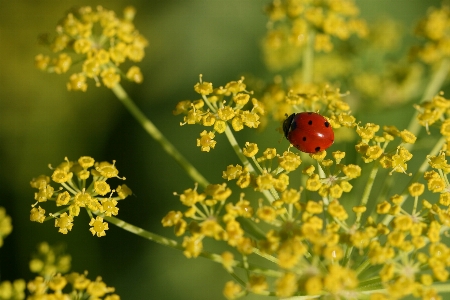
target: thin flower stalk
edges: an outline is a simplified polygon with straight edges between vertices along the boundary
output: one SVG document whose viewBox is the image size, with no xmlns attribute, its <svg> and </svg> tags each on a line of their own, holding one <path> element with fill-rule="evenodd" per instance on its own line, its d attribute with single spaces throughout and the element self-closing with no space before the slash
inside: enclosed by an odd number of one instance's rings
<svg viewBox="0 0 450 300">
<path fill-rule="evenodd" d="M 112 89 L 112 90 L 116 96 L 123 104 L 132 115 L 150 136 L 161 145 L 164 150 L 184 169 L 187 174 L 193 181 L 198 183 L 200 186 L 205 187 L 209 184 L 207 180 L 200 173 L 178 150 L 173 144 L 168 141 L 165 137 L 153 123 L 142 112 L 135 104 L 133 100 L 127 94 L 120 84 L 116 84 Z"/>
</svg>

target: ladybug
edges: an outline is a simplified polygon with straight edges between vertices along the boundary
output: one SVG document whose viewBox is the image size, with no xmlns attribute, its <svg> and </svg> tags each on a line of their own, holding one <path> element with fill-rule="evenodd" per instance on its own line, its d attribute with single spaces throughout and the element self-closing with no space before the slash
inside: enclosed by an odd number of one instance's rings
<svg viewBox="0 0 450 300">
<path fill-rule="evenodd" d="M 294 113 L 287 117 L 287 118 L 283 123 L 283 131 L 286 138 L 294 147 L 303 152 L 310 153 L 316 153 L 325 150 L 331 146 L 334 141 L 334 132 L 329 122 L 320 114 L 313 112 L 303 112 L 299 113 Z"/>
</svg>

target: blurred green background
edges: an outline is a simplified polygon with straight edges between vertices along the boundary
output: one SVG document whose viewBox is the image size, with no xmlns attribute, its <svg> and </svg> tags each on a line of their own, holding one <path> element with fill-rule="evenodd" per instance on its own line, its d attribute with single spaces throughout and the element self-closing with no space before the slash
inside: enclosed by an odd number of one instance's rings
<svg viewBox="0 0 450 300">
<path fill-rule="evenodd" d="M 264 0 L 240 1 L 199 0 L 187 1 L 111 1 L 94 3 L 83 1 L 2 1 L 0 12 L 0 204 L 13 219 L 13 232 L 0 250 L 1 280 L 28 279 L 33 277 L 28 268 L 28 261 L 37 244 L 42 241 L 65 243 L 72 258 L 72 270 L 80 272 L 88 269 L 92 280 L 98 275 L 124 299 L 221 299 L 224 283 L 230 278 L 220 265 L 202 258 L 186 259 L 181 252 L 151 243 L 111 225 L 106 237 L 94 238 L 88 230 L 88 217 L 84 213 L 75 219 L 73 230 L 67 235 L 59 234 L 52 221 L 40 224 L 30 222 L 29 217 L 34 191 L 28 184 L 32 178 L 44 173 L 50 175 L 47 164 L 58 165 L 66 156 L 73 161 L 84 155 L 92 156 L 97 160 L 117 160 L 116 165 L 135 195 L 120 203 L 119 218 L 159 234 L 174 237 L 172 230 L 162 228 L 160 220 L 170 209 L 180 209 L 179 200 L 171 194 L 193 186 L 192 182 L 182 171 L 138 125 L 106 87 L 96 88 L 91 80 L 87 93 L 67 92 L 65 84 L 69 77 L 43 73 L 34 68 L 34 55 L 48 50 L 38 44 L 38 36 L 46 32 L 53 34 L 57 22 L 72 6 L 101 5 L 121 15 L 124 7 L 132 4 L 137 10 L 135 25 L 149 41 L 145 59 L 140 65 L 144 75 L 144 83 L 140 85 L 125 84 L 125 88 L 143 111 L 160 129 L 211 182 L 221 182 L 221 175 L 226 165 L 239 163 L 224 136 L 218 137 L 216 149 L 210 153 L 203 153 L 195 146 L 200 127 L 179 126 L 181 118 L 172 116 L 172 111 L 179 100 L 199 98 L 192 89 L 200 73 L 217 87 L 246 73 L 267 76 L 259 48 L 267 24 L 262 8 L 269 2 Z M 363 14 L 370 22 L 381 16 L 392 16 L 405 22 L 407 28 L 425 13 L 426 7 L 439 1 L 382 0 L 357 1 Z M 280 149 L 286 146 L 277 142 L 282 138 L 272 127 L 265 135 L 253 136 L 252 140 L 261 143 L 261 147 L 278 145 Z M 242 143 L 249 133 L 244 131 L 236 135 Z M 372 118 L 386 118 L 386 113 L 380 113 Z M 397 121 L 405 126 L 407 119 Z"/>
</svg>

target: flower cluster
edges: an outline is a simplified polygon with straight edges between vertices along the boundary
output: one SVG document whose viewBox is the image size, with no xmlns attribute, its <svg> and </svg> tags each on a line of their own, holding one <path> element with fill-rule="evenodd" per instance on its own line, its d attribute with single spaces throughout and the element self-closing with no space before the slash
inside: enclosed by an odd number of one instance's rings
<svg viewBox="0 0 450 300">
<path fill-rule="evenodd" d="M 87 278 L 87 271 L 83 274 L 73 272 L 64 276 L 59 273 L 54 275 L 49 279 L 45 279 L 44 277 L 38 276 L 27 284 L 27 288 L 31 295 L 26 298 L 30 300 L 47 299 L 87 299 L 120 300 L 120 297 L 116 294 L 112 294 L 116 290 L 112 287 L 109 287 L 103 282 L 101 277 L 97 277 L 95 281 Z M 62 291 L 70 289 L 72 289 L 68 292 Z"/>
<path fill-rule="evenodd" d="M 345 100 L 346 94 L 342 94 L 338 88 L 334 88 L 327 84 L 308 84 L 302 83 L 301 79 L 293 76 L 288 84 L 277 80 L 272 84 L 267 86 L 263 93 L 261 100 L 265 107 L 267 112 L 266 117 L 270 116 L 277 121 L 284 121 L 287 115 L 294 113 L 306 111 L 320 112 L 321 115 L 326 116 L 334 129 L 342 127 L 351 128 L 356 126 L 356 119 L 350 113 L 350 106 Z"/>
<path fill-rule="evenodd" d="M 326 151 L 311 154 L 312 162 L 289 150 L 280 155 L 275 148 L 268 148 L 258 156 L 259 149 L 256 143 L 246 142 L 240 151 L 243 155 L 242 164 L 229 165 L 221 177 L 228 181 L 234 181 L 242 191 L 237 199 L 233 199 L 232 189 L 225 183 L 211 184 L 201 193 L 196 186 L 177 195 L 183 205 L 189 207 L 184 211 L 170 211 L 162 220 L 163 226 L 174 226 L 176 236 L 184 236 L 182 244 L 186 258 L 197 257 L 202 253 L 205 237 L 223 241 L 243 255 L 245 262 L 255 255 L 264 257 L 276 265 L 279 272 L 274 274 L 244 266 L 251 274 L 244 285 L 229 281 L 225 286 L 224 295 L 229 299 L 234 299 L 249 293 L 287 297 L 298 295 L 328 295 L 335 298 L 362 297 L 366 286 L 384 288 L 384 292 L 372 292 L 372 299 L 397 299 L 413 294 L 426 299 L 439 298 L 431 283 L 447 281 L 448 273 L 440 253 L 450 253 L 441 241 L 443 229 L 449 227 L 447 214 L 450 198 L 443 172 L 450 170 L 443 154 L 428 157 L 431 167 L 442 170 L 428 172 L 424 175 L 432 192 L 441 192 L 438 202 L 418 201 L 426 185 L 412 181 L 405 194 L 384 195 L 388 200 L 381 199 L 375 208 L 367 205 L 376 172 L 372 171 L 358 203 L 349 209 L 345 202 L 355 200 L 353 182 L 360 183 L 364 165 L 345 164 L 346 152 L 334 151 L 330 160 Z M 404 144 L 415 144 L 416 136 L 408 130 L 400 130 L 393 126 L 384 126 L 379 136 L 380 125 L 369 123 L 361 125 L 349 111 L 349 106 L 338 91 L 326 86 L 322 92 L 309 93 L 277 92 L 285 97 L 269 109 L 320 108 L 329 114 L 330 123 L 338 132 L 342 127 L 352 131 L 362 139 L 354 146 L 365 163 L 392 170 L 388 173 L 407 173 L 407 163 L 413 156 Z M 224 251 L 219 259 L 226 270 L 236 276 L 233 269 L 239 265 L 231 251 Z M 302 186 L 298 188 L 289 187 L 295 172 L 301 165 Z M 401 207 L 408 197 L 413 197 L 414 206 L 410 211 Z M 255 191 L 261 193 L 265 199 L 253 200 L 249 195 Z M 393 147 L 389 147 L 397 138 L 399 142 Z M 401 287 L 408 283 L 408 290 Z"/>
<path fill-rule="evenodd" d="M 441 6 L 443 7 L 429 9 L 426 16 L 420 21 L 416 28 L 416 34 L 421 37 L 423 37 L 426 41 L 423 46 L 417 47 L 412 52 L 417 55 L 423 62 L 430 64 L 435 63 L 450 56 L 450 36 L 449 32 L 450 26 L 449 22 L 450 14 L 450 7 L 446 6 Z"/>
<path fill-rule="evenodd" d="M 414 144 L 417 138 L 414 134 L 407 130 L 400 131 L 394 126 L 385 126 L 383 129 L 383 134 L 380 136 L 376 135 L 380 128 L 378 124 L 368 123 L 363 126 L 357 126 L 356 132 L 361 137 L 361 141 L 356 146 L 356 151 L 361 154 L 365 163 L 369 163 L 376 160 L 380 163 L 382 167 L 387 169 L 392 168 L 391 172 L 397 172 L 406 173 L 407 167 L 407 163 L 413 156 L 404 146 L 398 146 L 394 151 L 387 151 L 388 144 L 396 137 L 401 138 L 403 144 Z"/>
<path fill-rule="evenodd" d="M 440 126 L 440 134 L 446 138 L 447 144 L 450 143 L 450 121 L 447 117 L 450 112 L 450 100 L 443 97 L 443 92 L 438 95 L 434 96 L 431 100 L 422 102 L 422 103 L 415 105 L 415 107 L 419 113 L 417 117 L 419 124 L 425 127 L 428 134 L 430 134 L 429 127 L 435 125 Z"/>
<path fill-rule="evenodd" d="M 5 300 L 18 300 L 27 299 L 31 300 L 54 299 L 88 299 L 121 300 L 117 294 L 113 294 L 115 290 L 113 287 L 109 287 L 102 281 L 101 277 L 97 277 L 95 281 L 87 278 L 87 271 L 82 274 L 74 272 L 68 273 L 70 269 L 71 256 L 64 253 L 64 247 L 61 245 L 52 246 L 45 242 L 38 244 L 38 252 L 34 254 L 29 264 L 31 272 L 40 274 L 36 277 L 27 283 L 22 279 L 15 280 L 14 282 L 4 281 L 0 283 L 0 299 Z M 28 289 L 27 297 L 24 295 Z"/>
<path fill-rule="evenodd" d="M 230 125 L 236 131 L 240 131 L 246 126 L 250 128 L 257 128 L 260 124 L 260 118 L 264 113 L 264 106 L 255 98 L 251 98 L 251 93 L 245 90 L 244 77 L 241 80 L 228 82 L 225 86 L 214 89 L 212 83 L 203 81 L 200 74 L 200 82 L 194 86 L 195 91 L 203 98 L 194 101 L 186 100 L 178 103 L 175 110 L 173 111 L 174 115 L 185 114 L 184 121 L 181 125 L 189 124 L 199 124 L 206 127 L 212 127 L 214 130 L 203 130 L 197 140 L 197 145 L 203 151 L 208 152 L 216 146 L 215 133 L 223 133 L 227 131 Z M 250 110 L 244 108 L 251 103 L 252 107 Z"/>
<path fill-rule="evenodd" d="M 71 266 L 71 256 L 65 253 L 63 245 L 50 246 L 47 242 L 43 242 L 38 245 L 38 249 L 37 253 L 34 253 L 29 263 L 29 265 L 31 272 L 36 273 L 45 278 L 51 278 L 54 274 L 59 273 L 65 274 L 70 270 Z"/>
<path fill-rule="evenodd" d="M 5 300 L 20 300 L 25 299 L 25 294 L 26 284 L 25 280 L 21 279 L 17 279 L 12 282 L 10 281 L 2 281 L 0 284 L 0 299 Z"/>
<path fill-rule="evenodd" d="M 333 50 L 333 43 L 331 38 L 335 37 L 341 40 L 346 40 L 353 34 L 363 37 L 367 35 L 367 28 L 366 23 L 362 20 L 357 18 L 359 10 L 352 0 L 314 1 L 290 0 L 274 0 L 266 9 L 269 20 L 269 28 L 264 41 L 263 47 L 266 63 L 270 69 L 279 69 L 291 66 L 297 64 L 301 59 L 305 44 L 312 43 L 315 51 L 329 52 Z"/>
<path fill-rule="evenodd" d="M 124 184 L 120 185 L 115 189 L 111 189 L 110 185 L 106 181 L 111 178 L 115 177 L 123 180 L 125 179 L 118 176 L 118 170 L 115 165 L 115 162 L 111 163 L 107 162 L 96 162 L 92 157 L 84 156 L 79 158 L 77 162 L 70 161 L 66 158 L 64 162 L 54 168 L 52 176 L 41 175 L 30 182 L 31 186 L 39 191 L 35 193 L 35 198 L 36 202 L 31 210 L 30 220 L 41 223 L 49 219 L 55 219 L 55 227 L 59 227 L 59 232 L 66 234 L 72 229 L 73 225 L 74 217 L 78 216 L 81 208 L 85 208 L 91 218 L 89 225 L 91 233 L 100 237 L 105 235 L 108 228 L 108 223 L 103 222 L 103 217 L 108 216 L 117 215 L 119 209 L 117 206 L 119 200 L 123 200 L 133 192 Z M 44 209 L 38 204 L 49 201 L 55 202 L 56 207 L 64 207 L 56 213 L 52 213 L 46 218 Z M 50 185 L 50 181 L 62 185 L 56 190 Z M 94 219 L 92 214 L 100 214 Z M 118 194 L 113 197 L 114 193 Z"/>
<path fill-rule="evenodd" d="M 95 9 L 87 6 L 80 8 L 66 16 L 56 28 L 57 36 L 52 40 L 43 40 L 54 53 L 58 53 L 57 57 L 52 59 L 46 55 L 40 54 L 35 57 L 35 63 L 38 68 L 44 71 L 60 74 L 68 72 L 74 62 L 81 63 L 81 71 L 71 75 L 67 86 L 68 90 L 81 91 L 86 91 L 88 78 L 94 79 L 97 86 L 101 85 L 100 80 L 107 88 L 112 88 L 124 77 L 132 82 L 141 83 L 144 78 L 138 66 L 131 66 L 125 73 L 118 67 L 128 60 L 139 63 L 145 55 L 144 49 L 148 44 L 147 40 L 137 31 L 132 22 L 135 14 L 135 9 L 131 7 L 124 8 L 124 19 L 118 18 L 114 12 L 99 6 Z"/>
<path fill-rule="evenodd" d="M 0 247 L 2 247 L 4 238 L 9 235 L 12 231 L 11 217 L 6 214 L 6 210 L 2 207 L 0 207 Z"/>
<path fill-rule="evenodd" d="M 176 236 L 183 238 L 180 243 L 149 232 L 122 221 L 118 226 L 155 242 L 182 250 L 186 258 L 207 257 L 222 264 L 235 280 L 226 283 L 223 292 L 226 298 L 235 299 L 250 293 L 268 296 L 309 298 L 388 300 L 412 296 L 428 300 L 442 300 L 438 292 L 448 290 L 450 274 L 450 249 L 446 240 L 450 226 L 450 164 L 447 158 L 450 154 L 450 101 L 441 93 L 434 97 L 448 72 L 448 61 L 444 62 L 429 82 L 421 103 L 414 105 L 417 113 L 407 130 L 357 119 L 348 102 L 356 95 L 340 91 L 342 77 L 349 69 L 335 73 L 336 85 L 314 78 L 314 51 L 326 53 L 336 49 L 333 37 L 345 42 L 353 33 L 363 38 L 368 34 L 366 24 L 358 18 L 359 11 L 351 0 L 274 0 L 267 10 L 269 18 L 268 32 L 264 42 L 266 61 L 270 68 L 285 71 L 275 77 L 272 85 L 256 84 L 255 92 L 249 92 L 243 78 L 218 88 L 200 78 L 194 89 L 202 98 L 178 102 L 173 114 L 185 116 L 181 125 L 196 124 L 211 128 L 202 131 L 196 145 L 207 152 L 216 147 L 215 134 L 224 132 L 241 162 L 228 165 L 222 172 L 223 182 L 209 184 L 191 165 L 170 148 L 157 129 L 151 129 L 168 153 L 173 156 L 198 183 L 180 193 L 175 193 L 184 208 L 168 212 L 162 220 L 163 227 L 173 227 Z M 81 157 L 77 162 L 65 161 L 54 169 L 51 177 L 42 175 L 32 180 L 31 186 L 37 189 L 30 219 L 39 222 L 55 218 L 55 225 L 64 235 L 72 229 L 74 219 L 84 207 L 91 218 L 90 229 L 93 235 L 104 236 L 108 225 L 103 218 L 117 223 L 117 202 L 132 193 L 125 184 L 112 190 L 106 179 L 119 176 L 114 162 L 96 163 L 91 157 Z M 113 88 L 120 79 L 118 66 L 127 59 L 140 61 L 146 42 L 130 23 L 135 12 L 127 8 L 124 20 L 117 20 L 113 13 L 100 8 L 95 13 L 89 8 L 83 8 L 76 14 L 69 14 L 58 29 L 58 35 L 50 46 L 57 53 L 69 48 L 85 57 L 81 73 L 72 75 L 68 89 L 86 90 L 86 78 L 102 79 L 107 87 Z M 337 144 L 328 150 L 305 155 L 288 146 L 282 152 L 270 146 L 260 151 L 256 142 L 239 143 L 233 134 L 245 127 L 260 129 L 272 119 L 280 123 L 288 115 L 302 111 L 318 112 L 326 118 L 335 132 Z M 29 263 L 33 271 L 41 275 L 27 285 L 33 300 L 49 294 L 62 298 L 69 282 L 81 297 L 119 299 L 99 278 L 95 281 L 86 280 L 86 274 L 60 275 L 68 270 L 69 258 L 41 243 L 39 254 Z M 450 22 L 450 8 L 430 9 L 416 31 L 429 41 L 414 51 L 426 63 L 438 63 L 449 54 L 447 33 Z M 411 68 L 399 70 L 412 79 L 407 83 L 396 85 L 393 90 L 379 91 L 378 78 L 369 70 L 354 81 L 358 94 L 376 98 L 413 85 L 417 88 L 422 73 Z M 71 57 L 62 52 L 50 65 L 50 58 L 41 55 L 35 59 L 39 68 L 58 73 L 65 73 L 71 65 Z M 413 162 L 424 153 L 412 148 L 420 136 L 418 124 L 424 126 L 433 145 L 416 172 Z M 203 251 L 208 239 L 221 242 L 227 248 L 218 255 Z M 53 200 L 62 209 L 47 216 L 39 204 Z M 399 176 L 411 180 L 404 186 L 392 184 Z M 411 89 L 398 97 L 417 95 Z M 344 141 L 352 141 L 351 148 L 341 148 Z M 142 81 L 142 75 L 138 71 L 133 80 Z M 148 129 L 154 125 L 149 121 L 141 123 Z M 51 181 L 62 186 L 56 190 L 50 185 Z M 290 69 L 301 61 L 301 69 Z M 380 42 L 381 47 L 389 48 L 385 40 Z M 101 34 L 95 35 L 94 27 L 101 29 Z M 238 267 L 246 272 L 235 272 Z"/>
</svg>

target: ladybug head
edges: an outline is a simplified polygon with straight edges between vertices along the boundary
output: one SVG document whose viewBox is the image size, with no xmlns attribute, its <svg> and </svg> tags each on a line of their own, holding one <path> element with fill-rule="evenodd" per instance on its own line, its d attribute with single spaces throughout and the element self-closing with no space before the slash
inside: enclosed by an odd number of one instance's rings
<svg viewBox="0 0 450 300">
<path fill-rule="evenodd" d="M 283 123 L 283 131 L 286 138 L 288 138 L 288 135 L 291 129 L 292 122 L 296 114 L 297 113 L 294 113 L 287 117 Z"/>
</svg>

